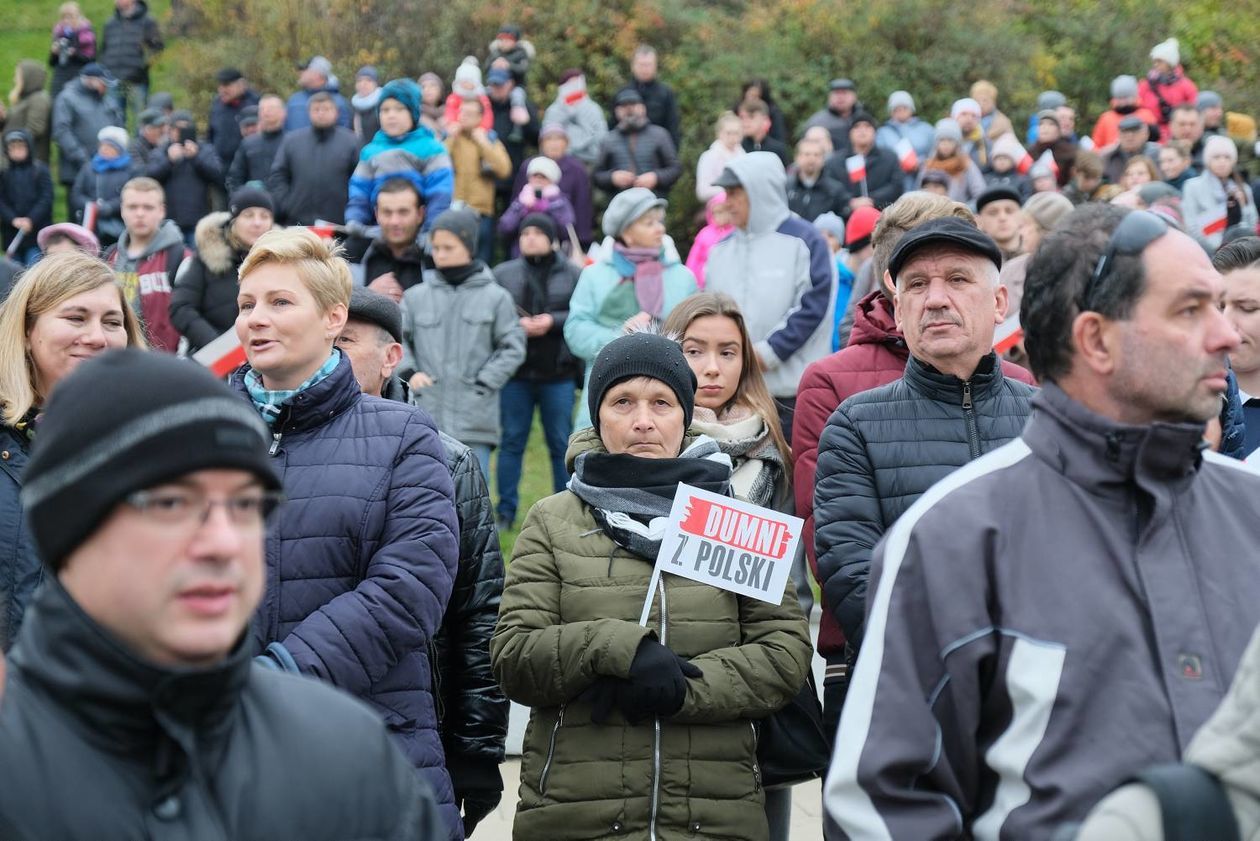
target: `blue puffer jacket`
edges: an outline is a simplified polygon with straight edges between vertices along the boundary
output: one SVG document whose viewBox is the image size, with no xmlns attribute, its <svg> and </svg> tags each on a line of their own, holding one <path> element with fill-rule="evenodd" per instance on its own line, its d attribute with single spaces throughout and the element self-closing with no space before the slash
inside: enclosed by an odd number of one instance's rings
<svg viewBox="0 0 1260 841">
<path fill-rule="evenodd" d="M 22 485 L 22 478 L 28 459 L 28 444 L 25 435 L 9 426 L 0 426 L 0 651 L 7 650 L 15 639 L 20 626 L 23 614 L 43 576 L 43 568 L 33 544 L 19 497 Z"/>
<path fill-rule="evenodd" d="M 462 838 L 462 826 L 445 766 L 432 690 L 431 653 L 452 588 L 458 557 L 458 531 L 452 481 L 432 418 L 416 407 L 362 395 L 344 354 L 333 374 L 288 401 L 274 426 L 273 460 L 288 498 L 269 527 L 266 546 L 267 589 L 252 629 L 261 650 L 274 642 L 271 652 L 300 672 L 321 678 L 368 702 L 381 713 L 398 744 L 434 792 L 454 839 Z M 231 377 L 232 386 L 248 401 L 244 366 Z"/>
</svg>

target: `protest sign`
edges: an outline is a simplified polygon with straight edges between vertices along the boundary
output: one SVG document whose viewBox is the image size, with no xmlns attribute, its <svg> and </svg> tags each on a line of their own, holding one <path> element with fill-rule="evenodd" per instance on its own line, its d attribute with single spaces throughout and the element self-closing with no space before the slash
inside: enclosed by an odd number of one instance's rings
<svg viewBox="0 0 1260 841">
<path fill-rule="evenodd" d="M 777 605 L 782 601 L 803 526 L 801 519 L 680 483 L 673 502 L 639 624 L 646 625 L 653 597 L 663 571 Z"/>
</svg>

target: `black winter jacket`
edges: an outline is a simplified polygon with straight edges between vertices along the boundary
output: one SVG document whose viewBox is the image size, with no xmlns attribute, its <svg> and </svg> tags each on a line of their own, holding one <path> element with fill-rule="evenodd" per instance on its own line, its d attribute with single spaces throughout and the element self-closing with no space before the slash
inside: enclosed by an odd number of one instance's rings
<svg viewBox="0 0 1260 841">
<path fill-rule="evenodd" d="M 259 93 L 251 89 L 247 89 L 241 98 L 231 103 L 224 103 L 217 95 L 212 104 L 208 122 L 207 139 L 215 148 L 225 169 L 231 164 L 239 147 L 243 141 L 238 120 L 241 112 L 247 106 L 257 106 L 260 99 Z"/>
<path fill-rule="evenodd" d="M 141 171 L 133 163 L 130 167 L 96 172 L 91 163 L 80 169 L 70 191 L 70 206 L 76 222 L 82 222 L 87 204 L 100 201 L 95 230 L 99 237 L 116 240 L 125 227 L 121 215 L 121 193 L 125 184 Z"/>
<path fill-rule="evenodd" d="M 447 765 L 457 804 L 473 790 L 503 790 L 498 767 L 503 761 L 510 705 L 491 672 L 489 646 L 497 620 L 504 579 L 504 566 L 487 482 L 471 449 L 442 432 L 440 436 L 454 485 L 456 510 L 459 523 L 459 562 L 452 592 L 436 642 L 438 667 L 436 671 L 439 723 Z"/>
<path fill-rule="evenodd" d="M 285 136 L 283 130 L 273 132 L 258 132 L 242 140 L 232 160 L 225 179 L 226 189 L 229 195 L 248 182 L 255 181 L 267 184 L 276 155 Z"/>
<path fill-rule="evenodd" d="M 195 235 L 197 252 L 181 267 L 171 294 L 169 310 L 171 323 L 190 343 L 189 354 L 194 353 L 233 327 L 238 311 L 237 303 L 238 283 L 237 270 L 248 252 L 236 249 L 229 241 L 228 226 L 230 214 L 221 212 L 208 215 L 197 224 Z"/>
<path fill-rule="evenodd" d="M 377 714 L 343 693 L 315 681 L 253 666 L 253 647 L 243 640 L 222 664 L 206 668 L 162 669 L 139 659 L 85 614 L 54 578 L 38 594 L 11 656 L 8 683 L 0 718 L 0 836 L 6 839 L 197 839 L 201 841 L 248 841 L 252 839 L 427 839 L 444 837 L 434 800 L 390 740 Z"/>
<path fill-rule="evenodd" d="M 911 356 L 902 379 L 848 398 L 833 413 L 820 437 L 814 501 L 816 558 L 824 593 L 850 644 L 859 648 L 864 628 L 867 587 L 872 550 L 887 530 L 927 489 L 959 467 L 1019 436 L 1029 413 L 1034 388 L 1003 376 L 994 354 L 990 353 L 967 382 L 940 372 Z"/>
<path fill-rule="evenodd" d="M 873 200 L 876 208 L 883 209 L 897 200 L 902 194 L 905 183 L 904 175 L 894 152 L 874 145 L 865 155 L 867 196 Z M 846 164 L 847 156 L 839 153 L 833 153 L 828 159 L 824 167 L 824 173 L 845 188 L 848 194 L 846 198 L 844 217 L 846 221 L 851 212 L 847 205 L 848 199 L 862 196 L 862 184 L 850 182 Z"/>
<path fill-rule="evenodd" d="M 496 192 L 512 198 L 511 191 L 514 174 L 519 171 L 527 152 L 527 147 L 536 148 L 539 139 L 540 123 L 537 110 L 533 103 L 527 100 L 526 107 L 530 120 L 525 126 L 518 126 L 510 120 L 511 105 L 510 101 L 499 102 L 491 98 L 491 107 L 493 118 L 493 129 L 508 152 L 511 162 L 511 171 L 506 179 L 496 179 Z"/>
<path fill-rule="evenodd" d="M 411 246 L 401 257 L 395 257 L 389 247 L 379 239 L 373 239 L 357 262 L 362 268 L 362 281 L 365 286 L 385 274 L 393 273 L 400 286 L 405 290 L 422 282 L 425 269 L 433 268 L 431 262 L 420 245 Z"/>
<path fill-rule="evenodd" d="M 193 231 L 198 222 L 210 211 L 209 188 L 222 182 L 222 164 L 213 145 L 203 141 L 198 144 L 197 154 L 190 159 L 186 157 L 175 164 L 171 161 L 168 154 L 169 142 L 161 145 L 152 153 L 145 173 L 165 186 L 167 217 L 176 222 L 184 232 Z"/>
<path fill-rule="evenodd" d="M 534 381 L 552 381 L 580 376 L 581 364 L 568 348 L 563 335 L 564 325 L 568 317 L 570 300 L 577 283 L 579 271 L 571 262 L 553 252 L 548 259 L 531 266 L 530 260 L 522 257 L 501 264 L 494 269 L 495 280 L 511 293 L 517 306 L 532 315 L 547 313 L 553 317 L 552 329 L 545 335 L 527 339 L 526 359 L 513 378 Z"/>
<path fill-rule="evenodd" d="M 164 45 L 158 24 L 148 13 L 148 8 L 144 0 L 138 0 L 130 14 L 125 16 L 117 9 L 104 26 L 97 60 L 122 81 L 149 84 L 149 66 L 153 54 L 162 51 Z"/>
<path fill-rule="evenodd" d="M 27 246 L 34 245 L 36 232 L 51 224 L 54 190 L 50 170 L 46 164 L 35 159 L 33 155 L 22 165 L 9 164 L 8 168 L 0 174 L 0 233 L 6 246 L 16 235 L 16 229 L 10 224 L 13 218 L 30 217 L 34 228 L 24 241 Z"/>
<path fill-rule="evenodd" d="M 844 185 L 825 173 L 821 171 L 813 185 L 807 186 L 801 181 L 799 173 L 794 174 L 787 180 L 787 193 L 789 210 L 811 223 L 821 214 L 831 212 L 845 218 L 849 213 L 848 202 L 850 195 Z"/>
<path fill-rule="evenodd" d="M 654 191 L 659 197 L 667 197 L 670 189 L 680 176 L 682 171 L 674 143 L 667 132 L 659 126 L 649 124 L 641 130 L 630 132 L 617 128 L 605 135 L 601 145 L 599 158 L 595 165 L 592 176 L 593 184 L 610 193 L 618 193 L 623 189 L 612 184 L 612 172 L 620 170 L 627 170 L 639 174 L 654 172 L 658 175 L 658 183 Z"/>
<path fill-rule="evenodd" d="M 268 188 L 275 202 L 278 221 L 292 225 L 311 225 L 318 219 L 339 224 L 344 221 L 348 195 L 349 180 L 359 160 L 359 140 L 353 132 L 339 125 L 329 129 L 303 128 L 287 133 L 278 149 L 268 181 Z"/>
<path fill-rule="evenodd" d="M 666 130 L 677 150 L 680 146 L 681 140 L 679 111 L 675 94 L 672 88 L 656 79 L 645 83 L 633 80 L 618 91 L 625 90 L 633 90 L 639 93 L 644 102 L 649 122 Z M 616 128 L 615 116 L 610 122 L 610 128 Z M 617 100 L 614 94 L 613 101 Z"/>
</svg>

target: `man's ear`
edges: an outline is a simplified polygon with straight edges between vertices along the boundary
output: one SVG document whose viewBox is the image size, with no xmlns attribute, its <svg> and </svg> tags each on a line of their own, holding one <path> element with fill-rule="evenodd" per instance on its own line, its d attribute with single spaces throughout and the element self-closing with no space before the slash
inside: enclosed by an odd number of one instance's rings
<svg viewBox="0 0 1260 841">
<path fill-rule="evenodd" d="M 403 350 L 402 345 L 396 342 L 391 342 L 386 349 L 381 371 L 382 377 L 386 380 L 393 376 L 394 372 L 401 361 L 403 356 Z"/>
<path fill-rule="evenodd" d="M 999 283 L 995 291 L 995 324 L 1000 324 L 1006 320 L 1008 314 L 1009 298 L 1008 290 L 1004 285 Z"/>
<path fill-rule="evenodd" d="M 1086 311 L 1077 315 L 1072 324 L 1071 334 L 1076 356 L 1082 364 L 1099 374 L 1112 375 L 1118 366 L 1119 361 L 1113 322 L 1096 312 Z"/>
<path fill-rule="evenodd" d="M 892 278 L 890 272 L 886 269 L 883 275 L 883 282 L 889 293 L 895 300 L 897 291 L 895 283 Z"/>
</svg>

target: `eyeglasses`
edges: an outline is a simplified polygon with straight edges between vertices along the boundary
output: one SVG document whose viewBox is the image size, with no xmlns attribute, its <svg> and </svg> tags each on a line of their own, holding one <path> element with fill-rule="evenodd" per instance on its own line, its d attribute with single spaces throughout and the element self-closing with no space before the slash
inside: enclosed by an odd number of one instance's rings
<svg viewBox="0 0 1260 841">
<path fill-rule="evenodd" d="M 1082 291 L 1079 301 L 1081 310 L 1089 310 L 1092 296 L 1112 272 L 1117 255 L 1137 255 L 1142 253 L 1149 245 L 1169 231 L 1169 226 L 1163 218 L 1148 211 L 1134 211 L 1126 215 L 1111 235 L 1107 247 L 1097 262 L 1094 272 Z"/>
<path fill-rule="evenodd" d="M 198 493 L 174 491 L 140 491 L 131 494 L 124 499 L 125 503 L 152 521 L 170 525 L 203 525 L 208 522 L 212 509 L 217 506 L 223 506 L 231 523 L 239 527 L 256 527 L 266 522 L 284 499 L 283 493 L 276 491 L 244 494 L 223 499 L 211 499 Z"/>
</svg>

